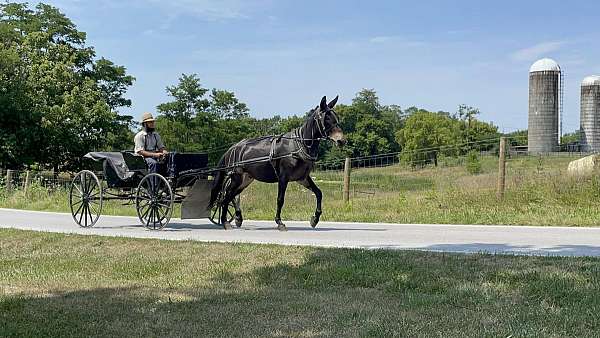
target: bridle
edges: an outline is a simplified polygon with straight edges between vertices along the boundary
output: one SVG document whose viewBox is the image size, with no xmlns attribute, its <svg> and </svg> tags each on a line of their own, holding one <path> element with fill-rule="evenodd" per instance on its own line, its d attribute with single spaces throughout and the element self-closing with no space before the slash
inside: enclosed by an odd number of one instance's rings
<svg viewBox="0 0 600 338">
<path fill-rule="evenodd" d="M 311 139 L 302 139 L 302 141 L 313 141 L 329 140 L 334 141 L 329 135 L 330 131 L 337 127 L 340 128 L 339 121 L 337 115 L 333 109 L 330 109 L 326 111 L 321 111 L 319 107 L 313 114 L 313 118 L 317 126 L 320 136 L 315 138 L 313 130 L 311 130 Z M 325 119 L 328 112 L 332 114 L 335 122 L 328 128 L 326 128 L 325 123 Z M 313 143 L 311 142 L 311 147 Z"/>
<path fill-rule="evenodd" d="M 326 139 L 334 140 L 329 136 L 329 132 L 336 127 L 340 128 L 340 123 L 334 109 L 330 109 L 326 111 L 321 111 L 321 109 L 317 108 L 318 109 L 314 114 L 313 118 L 314 118 L 318 128 L 321 135 L 319 138 L 321 140 L 328 140 Z M 331 113 L 335 121 L 329 128 L 325 128 L 325 118 L 328 112 Z"/>
</svg>

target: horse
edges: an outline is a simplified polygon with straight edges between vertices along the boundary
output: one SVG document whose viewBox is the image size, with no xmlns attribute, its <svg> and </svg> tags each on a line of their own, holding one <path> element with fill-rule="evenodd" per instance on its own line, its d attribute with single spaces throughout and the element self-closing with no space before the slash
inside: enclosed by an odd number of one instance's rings
<svg viewBox="0 0 600 338">
<path fill-rule="evenodd" d="M 316 198 L 316 209 L 310 221 L 310 225 L 315 228 L 319 222 L 322 211 L 321 205 L 322 193 L 310 176 L 317 158 L 320 142 L 324 140 L 330 140 L 340 147 L 344 145 L 346 141 L 337 116 L 333 109 L 338 101 L 338 96 L 329 103 L 324 95 L 319 105 L 310 111 L 302 126 L 282 135 L 268 136 L 242 140 L 228 149 L 221 158 L 217 168 L 223 168 L 215 173 L 211 191 L 210 208 L 221 195 L 221 205 L 226 206 L 221 209 L 220 224 L 226 229 L 231 229 L 231 224 L 227 218 L 227 206 L 245 189 L 255 180 L 262 182 L 278 184 L 277 209 L 275 219 L 278 230 L 287 231 L 286 225 L 281 221 L 281 211 L 284 204 L 286 190 L 289 182 L 296 182 L 313 192 Z M 234 203 L 235 209 L 235 222 L 237 227 L 241 227 L 243 220 L 242 212 L 239 203 Z M 227 178 L 224 191 L 223 186 Z"/>
</svg>

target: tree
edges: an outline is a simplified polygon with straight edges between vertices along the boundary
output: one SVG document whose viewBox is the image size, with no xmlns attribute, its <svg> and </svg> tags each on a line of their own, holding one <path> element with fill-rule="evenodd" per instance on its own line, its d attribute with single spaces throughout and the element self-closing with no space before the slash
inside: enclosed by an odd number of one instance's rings
<svg viewBox="0 0 600 338">
<path fill-rule="evenodd" d="M 124 96 L 128 89 L 136 79 L 132 76 L 127 74 L 125 67 L 115 65 L 112 61 L 102 58 L 93 64 L 91 72 L 89 74 L 90 77 L 95 80 L 104 99 L 104 100 L 113 111 L 118 111 L 119 108 L 124 107 L 130 107 L 132 102 Z"/>
<path fill-rule="evenodd" d="M 8 103 L 0 108 L 0 113 L 3 122 L 0 128 L 0 142 L 4 146 L 0 165 L 14 167 L 36 163 L 42 165 L 49 164 L 56 168 L 75 168 L 80 157 L 87 151 L 106 147 L 110 135 L 118 126 L 117 114 L 110 109 L 130 104 L 123 96 L 127 87 L 132 83 L 133 78 L 127 75 L 124 69 L 105 59 L 96 62 L 94 48 L 85 45 L 86 34 L 78 30 L 73 22 L 56 8 L 45 4 L 38 4 L 32 11 L 26 4 L 14 3 L 0 4 L 0 50 L 3 54 L 0 63 L 0 78 L 12 79 L 1 84 L 6 90 L 0 91 L 0 101 Z"/>
<path fill-rule="evenodd" d="M 337 105 L 336 110 L 341 121 L 341 127 L 345 134 L 348 141 L 347 147 L 350 149 L 352 156 L 365 156 L 390 152 L 398 151 L 399 147 L 394 136 L 395 131 L 401 127 L 402 112 L 399 106 L 383 106 L 379 103 L 379 99 L 373 89 L 362 89 L 353 100 L 351 105 Z"/>
<path fill-rule="evenodd" d="M 162 115 L 157 118 L 157 126 L 168 148 L 177 151 L 202 151 L 222 148 L 254 133 L 254 127 L 255 121 L 249 117 L 247 106 L 236 98 L 234 93 L 225 90 L 213 89 L 207 97 L 209 90 L 202 86 L 198 75 L 194 74 L 188 75 L 182 74 L 176 85 L 167 87 L 167 92 L 173 101 L 160 104 L 156 108 Z"/>
<path fill-rule="evenodd" d="M 209 112 L 214 116 L 227 119 L 237 119 L 249 117 L 247 105 L 238 101 L 234 93 L 224 90 L 213 89 L 210 96 Z"/>
<path fill-rule="evenodd" d="M 424 110 L 420 110 L 417 112 L 413 112 L 407 119 L 403 129 L 399 130 L 396 134 L 396 139 L 402 148 L 401 159 L 405 162 L 415 166 L 423 165 L 429 163 L 433 163 L 437 166 L 437 160 L 440 153 L 447 156 L 456 155 L 459 150 L 455 147 L 460 141 L 460 137 L 459 126 L 456 120 L 441 114 L 431 112 Z"/>
</svg>

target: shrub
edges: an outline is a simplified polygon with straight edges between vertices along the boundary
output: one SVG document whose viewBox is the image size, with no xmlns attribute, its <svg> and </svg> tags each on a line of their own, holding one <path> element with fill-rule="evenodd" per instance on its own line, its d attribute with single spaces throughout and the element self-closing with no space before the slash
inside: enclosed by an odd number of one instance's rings
<svg viewBox="0 0 600 338">
<path fill-rule="evenodd" d="M 466 166 L 468 172 L 474 175 L 480 173 L 481 171 L 482 166 L 479 157 L 478 153 L 475 151 L 470 151 L 467 155 L 467 162 Z"/>
</svg>

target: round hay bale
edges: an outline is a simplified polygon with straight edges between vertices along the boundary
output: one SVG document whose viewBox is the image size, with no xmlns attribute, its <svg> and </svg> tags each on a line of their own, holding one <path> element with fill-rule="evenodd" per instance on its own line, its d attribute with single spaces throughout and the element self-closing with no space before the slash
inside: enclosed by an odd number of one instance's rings
<svg viewBox="0 0 600 338">
<path fill-rule="evenodd" d="M 600 155 L 592 155 L 570 162 L 568 166 L 568 170 L 569 175 L 580 177 L 589 176 L 597 174 L 600 167 Z"/>
</svg>

